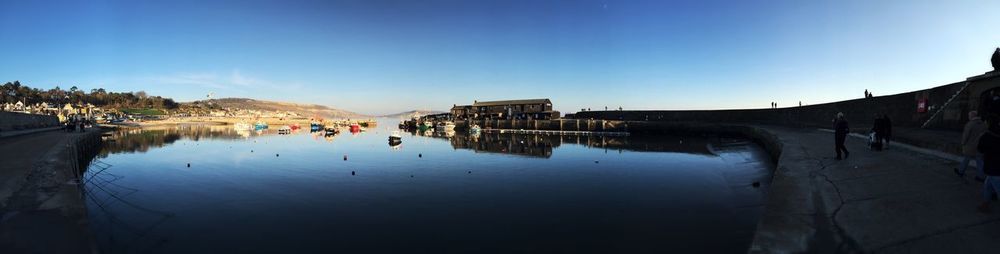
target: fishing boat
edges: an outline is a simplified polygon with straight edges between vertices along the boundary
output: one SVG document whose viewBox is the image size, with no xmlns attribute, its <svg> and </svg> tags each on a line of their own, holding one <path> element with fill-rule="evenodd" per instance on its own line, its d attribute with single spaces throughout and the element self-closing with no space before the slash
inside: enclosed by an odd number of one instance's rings
<svg viewBox="0 0 1000 254">
<path fill-rule="evenodd" d="M 254 129 L 257 130 L 263 130 L 268 129 L 268 127 L 267 123 L 261 122 L 263 121 L 259 121 L 254 124 Z"/>
<path fill-rule="evenodd" d="M 338 129 L 334 127 L 327 127 L 323 130 L 325 130 L 325 135 L 335 135 L 339 133 L 340 132 L 339 129 Z"/>
<path fill-rule="evenodd" d="M 453 131 L 455 127 L 455 125 L 453 122 L 447 121 L 441 121 L 443 122 L 439 122 L 436 127 L 436 131 L 441 132 Z"/>
<path fill-rule="evenodd" d="M 395 141 L 401 141 L 401 135 L 399 131 L 393 131 L 391 135 L 388 138 L 388 139 L 390 142 Z"/>
<path fill-rule="evenodd" d="M 361 131 L 361 129 L 360 125 L 356 123 L 353 123 L 349 125 L 350 131 L 352 133 L 357 133 Z"/>
<path fill-rule="evenodd" d="M 320 131 L 324 129 L 324 125 L 318 122 L 311 122 L 310 125 L 310 131 L 312 132 L 316 132 Z"/>
<path fill-rule="evenodd" d="M 282 127 L 278 129 L 278 134 L 287 135 L 287 134 L 291 134 L 293 128 L 289 126 L 282 126 Z"/>
</svg>

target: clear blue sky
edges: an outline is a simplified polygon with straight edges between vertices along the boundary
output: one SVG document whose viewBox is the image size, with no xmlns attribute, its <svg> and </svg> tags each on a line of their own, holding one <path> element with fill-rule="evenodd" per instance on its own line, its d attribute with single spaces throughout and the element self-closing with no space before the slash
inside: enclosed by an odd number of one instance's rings
<svg viewBox="0 0 1000 254">
<path fill-rule="evenodd" d="M 212 91 L 218 97 L 243 97 L 322 104 L 363 113 L 384 114 L 417 108 L 447 110 L 451 105 L 481 100 L 548 97 L 564 114 L 584 108 L 669 109 L 701 109 L 767 107 L 772 100 L 786 107 L 801 102 L 812 104 L 861 97 L 865 88 L 880 96 L 957 82 L 990 70 L 989 56 L 1000 43 L 1000 1 L 775 1 L 505 1 L 475 0 L 467 1 L 170 1 L 0 1 L 0 80 L 19 80 L 30 87 L 102 87 L 116 91 L 145 91 L 183 101 L 200 99 Z"/>
</svg>

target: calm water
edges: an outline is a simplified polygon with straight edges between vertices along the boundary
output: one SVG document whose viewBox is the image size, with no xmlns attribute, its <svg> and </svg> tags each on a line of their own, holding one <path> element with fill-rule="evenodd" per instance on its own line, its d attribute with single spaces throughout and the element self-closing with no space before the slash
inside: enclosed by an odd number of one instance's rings
<svg viewBox="0 0 1000 254">
<path fill-rule="evenodd" d="M 347 132 L 331 137 L 307 131 L 281 136 L 274 131 L 259 133 L 239 133 L 228 127 L 177 127 L 117 131 L 85 174 L 89 214 L 101 250 L 108 253 L 346 253 L 539 252 L 746 252 L 762 208 L 764 189 L 750 186 L 755 180 L 767 184 L 772 166 L 761 148 L 743 139 L 712 137 L 588 137 L 497 134 L 483 134 L 473 138 L 466 134 L 404 133 L 402 144 L 392 147 L 386 139 L 397 122 L 384 120 L 381 126 L 356 135 Z"/>
</svg>

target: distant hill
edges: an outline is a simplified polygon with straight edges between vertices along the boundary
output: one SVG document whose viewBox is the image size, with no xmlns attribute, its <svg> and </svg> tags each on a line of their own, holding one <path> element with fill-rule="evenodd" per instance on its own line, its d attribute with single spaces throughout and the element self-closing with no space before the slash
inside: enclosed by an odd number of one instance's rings
<svg viewBox="0 0 1000 254">
<path fill-rule="evenodd" d="M 380 117 L 391 118 L 408 119 L 412 118 L 415 114 L 418 114 L 422 116 L 427 115 L 433 114 L 448 113 L 444 111 L 428 110 L 412 110 L 410 111 L 402 112 L 393 114 L 385 115 L 380 116 Z"/>
<path fill-rule="evenodd" d="M 248 110 L 271 111 L 287 111 L 294 112 L 302 116 L 307 117 L 318 116 L 329 119 L 346 118 L 369 118 L 371 116 L 325 106 L 312 104 L 302 104 L 283 102 L 268 101 L 245 98 L 221 98 L 219 99 L 213 99 L 182 103 L 183 106 L 202 108 L 208 107 L 213 108 L 236 108 Z"/>
</svg>

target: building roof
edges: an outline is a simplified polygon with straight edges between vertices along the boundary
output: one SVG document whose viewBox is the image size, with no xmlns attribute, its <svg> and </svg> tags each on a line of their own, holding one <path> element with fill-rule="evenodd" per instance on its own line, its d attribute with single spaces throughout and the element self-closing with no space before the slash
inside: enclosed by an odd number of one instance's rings
<svg viewBox="0 0 1000 254">
<path fill-rule="evenodd" d="M 548 99 L 525 99 L 521 100 L 514 100 L 492 101 L 478 101 L 473 104 L 473 106 L 493 106 L 510 105 L 533 104 L 551 104 L 551 101 Z"/>
<path fill-rule="evenodd" d="M 471 107 L 473 105 L 456 105 L 452 107 L 452 110 L 457 109 L 463 109 L 467 107 Z"/>
</svg>

